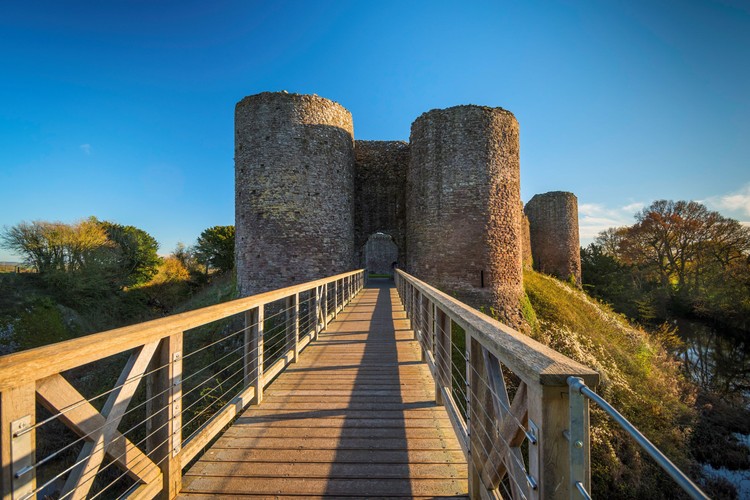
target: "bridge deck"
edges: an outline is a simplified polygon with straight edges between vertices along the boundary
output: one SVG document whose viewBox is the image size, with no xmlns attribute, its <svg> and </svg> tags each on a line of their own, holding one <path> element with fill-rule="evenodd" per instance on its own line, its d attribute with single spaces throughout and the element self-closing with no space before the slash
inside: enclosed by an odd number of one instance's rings
<svg viewBox="0 0 750 500">
<path fill-rule="evenodd" d="M 412 497 L 463 496 L 467 494 L 467 465 L 445 411 L 434 403 L 434 383 L 426 365 L 420 361 L 420 352 L 394 288 L 384 282 L 363 290 L 316 341 L 309 345 L 296 365 L 292 365 L 267 388 L 262 405 L 249 408 L 185 474 L 180 498 L 186 499 L 249 496 L 297 497 L 348 496 L 393 496 Z"/>
</svg>

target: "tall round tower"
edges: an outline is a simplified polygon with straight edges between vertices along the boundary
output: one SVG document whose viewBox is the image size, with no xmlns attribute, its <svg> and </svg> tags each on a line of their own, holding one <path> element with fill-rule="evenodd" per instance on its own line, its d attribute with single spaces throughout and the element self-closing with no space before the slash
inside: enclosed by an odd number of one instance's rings
<svg viewBox="0 0 750 500">
<path fill-rule="evenodd" d="M 563 280 L 571 280 L 580 286 L 581 279 L 580 245 L 579 234 L 577 197 L 571 192 L 556 191 L 535 195 L 526 205 L 524 211 L 529 220 L 531 245 L 534 268 L 542 272 L 554 275 Z"/>
<path fill-rule="evenodd" d="M 519 302 L 523 293 L 522 278 L 519 149 L 519 127 L 514 115 L 505 109 L 476 106 L 458 106 L 446 109 L 429 111 L 418 118 L 411 126 L 411 157 L 407 180 L 407 271 L 477 306 L 484 305 L 494 307 L 503 320 L 513 326 L 522 325 Z"/>
<path fill-rule="evenodd" d="M 354 264 L 354 179 L 353 124 L 350 112 L 337 103 L 314 95 L 265 92 L 243 98 L 237 105 L 235 113 L 235 158 L 236 270 L 240 295 L 244 296 L 303 282 L 350 270 Z"/>
</svg>

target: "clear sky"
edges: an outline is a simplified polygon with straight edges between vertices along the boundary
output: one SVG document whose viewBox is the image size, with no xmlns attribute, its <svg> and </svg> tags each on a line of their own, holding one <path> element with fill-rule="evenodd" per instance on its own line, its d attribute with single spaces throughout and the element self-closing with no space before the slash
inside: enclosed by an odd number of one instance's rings
<svg viewBox="0 0 750 500">
<path fill-rule="evenodd" d="M 606 227 L 631 223 L 634 212 L 655 199 L 694 199 L 737 219 L 750 222 L 750 1 L 733 1 L 439 1 L 149 1 L 64 1 L 5 2 L 0 15 L 0 226 L 41 219 L 70 222 L 90 215 L 145 229 L 161 243 L 160 253 L 169 253 L 179 240 L 191 245 L 203 228 L 234 223 L 233 116 L 235 103 L 245 96 L 267 90 L 317 94 L 335 100 L 353 112 L 356 139 L 408 140 L 411 122 L 424 111 L 460 104 L 503 106 L 520 120 L 522 200 L 553 189 L 577 193 L 583 243 Z M 14 258 L 0 249 L 0 261 Z"/>
</svg>

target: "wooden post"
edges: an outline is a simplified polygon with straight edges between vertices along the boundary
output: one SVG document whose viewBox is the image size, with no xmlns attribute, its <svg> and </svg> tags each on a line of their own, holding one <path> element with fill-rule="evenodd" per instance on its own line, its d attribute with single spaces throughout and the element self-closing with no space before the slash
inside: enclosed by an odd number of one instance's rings
<svg viewBox="0 0 750 500">
<path fill-rule="evenodd" d="M 426 345 L 428 351 L 432 353 L 433 361 L 434 363 L 436 359 L 435 346 L 435 337 L 434 314 L 434 304 L 427 298 L 423 297 L 423 304 L 425 309 L 426 327 L 425 325 Z"/>
<path fill-rule="evenodd" d="M 469 449 L 469 455 L 467 460 L 468 470 L 468 487 L 470 499 L 481 499 L 481 483 L 479 466 L 481 458 L 480 452 L 481 446 L 481 439 L 477 416 L 479 400 L 475 395 L 481 382 L 472 368 L 475 361 L 473 354 L 482 348 L 472 337 L 468 329 L 465 333 L 465 376 L 466 380 L 465 395 L 466 420 Z"/>
<path fill-rule="evenodd" d="M 36 441 L 35 430 L 31 428 L 35 423 L 35 383 L 30 383 L 4 391 L 0 396 L 0 424 L 2 428 L 0 434 L 0 458 L 2 466 L 2 500 L 15 500 L 31 493 L 36 487 L 36 478 L 34 466 L 36 451 Z M 21 474 L 17 479 L 14 474 Z"/>
<path fill-rule="evenodd" d="M 150 417 L 152 422 L 150 426 L 153 430 L 149 447 L 149 454 L 154 462 L 157 463 L 163 475 L 163 487 L 160 498 L 170 499 L 176 497 L 181 488 L 182 466 L 179 454 L 182 444 L 182 381 L 183 333 L 178 333 L 162 339 L 155 358 L 160 369 L 153 373 L 152 389 L 155 393 L 153 407 L 157 409 Z"/>
<path fill-rule="evenodd" d="M 249 327 L 246 333 L 245 370 L 245 378 L 247 384 L 254 384 L 255 388 L 255 395 L 253 399 L 252 404 L 258 405 L 262 403 L 263 395 L 264 336 L 264 304 L 250 310 L 246 314 L 246 323 Z"/>
<path fill-rule="evenodd" d="M 545 386 L 538 384 L 528 384 L 529 430 L 537 439 L 537 445 L 529 444 L 529 473 L 537 482 L 538 488 L 530 492 L 535 498 L 566 499 L 570 498 L 569 464 L 568 443 L 563 434 L 568 427 L 569 419 L 568 387 L 550 386 Z"/>
<path fill-rule="evenodd" d="M 293 350 L 293 357 L 292 362 L 296 363 L 298 361 L 299 353 L 299 293 L 294 294 L 294 295 L 287 297 L 285 301 L 286 307 L 286 341 L 288 350 Z"/>
<path fill-rule="evenodd" d="M 323 287 L 323 330 L 327 330 L 328 320 L 328 289 L 329 283 L 326 283 Z"/>
<path fill-rule="evenodd" d="M 321 288 L 316 286 L 312 292 L 312 297 L 311 314 L 314 319 L 314 333 L 313 340 L 318 340 L 321 327 L 321 306 L 320 301 L 322 293 Z"/>
<path fill-rule="evenodd" d="M 338 284 L 338 280 L 335 280 L 334 283 L 334 320 L 337 316 L 338 310 L 338 288 L 339 290 Z"/>
<path fill-rule="evenodd" d="M 444 387 L 449 393 L 452 392 L 452 361 L 451 357 L 452 353 L 451 339 L 452 333 L 452 322 L 449 316 L 443 312 L 435 303 L 434 310 L 436 335 L 435 354 L 436 373 L 435 382 L 436 404 L 440 405 L 444 404 L 442 393 L 439 388 Z"/>
</svg>

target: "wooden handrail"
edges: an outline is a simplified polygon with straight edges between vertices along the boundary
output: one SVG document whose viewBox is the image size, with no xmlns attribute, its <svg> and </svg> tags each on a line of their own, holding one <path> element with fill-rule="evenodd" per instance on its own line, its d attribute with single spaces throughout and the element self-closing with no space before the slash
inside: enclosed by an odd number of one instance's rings
<svg viewBox="0 0 750 500">
<path fill-rule="evenodd" d="M 134 481 L 128 496 L 149 499 L 160 493 L 164 498 L 174 498 L 180 491 L 182 469 L 247 405 L 261 402 L 263 389 L 290 364 L 296 362 L 300 353 L 328 323 L 364 286 L 364 269 L 353 271 L 196 310 L 0 357 L 0 493 L 3 500 L 15 500 L 36 497 L 36 428 L 53 419 L 58 419 L 83 440 L 84 444 L 74 465 L 55 478 L 67 477 L 63 490 L 64 496 L 73 500 L 86 497 L 106 457 Z M 186 331 L 245 312 L 244 336 L 237 373 L 242 374 L 240 387 L 227 397 L 233 398 L 198 427 L 191 436 L 183 439 L 183 338 Z M 102 394 L 107 397 L 100 411 L 63 376 L 63 372 L 130 350 L 130 356 L 114 388 Z M 284 300 L 284 346 L 273 364 L 264 370 L 263 306 Z M 117 429 L 140 383 L 146 379 L 145 424 L 147 431 L 145 450 L 141 450 L 143 442 L 134 443 Z M 300 293 L 309 293 L 308 322 L 300 332 Z M 38 401 L 53 416 L 37 424 L 35 405 Z M 332 311 L 327 307 L 329 288 L 334 294 Z M 55 451 L 42 460 L 55 458 Z"/>
<path fill-rule="evenodd" d="M 263 293 L 187 312 L 85 336 L 0 357 L 0 392 L 16 386 L 87 364 L 161 339 L 188 330 L 241 313 L 256 307 L 305 291 L 361 273 L 362 269 Z"/>
<path fill-rule="evenodd" d="M 469 331 L 494 355 L 514 373 L 527 383 L 538 383 L 542 385 L 563 386 L 567 387 L 567 380 L 570 375 L 581 378 L 590 386 L 598 385 L 599 373 L 575 361 L 452 297 L 402 270 L 396 270 L 398 275 L 409 281 L 416 288 L 444 311 L 464 330 Z"/>
<path fill-rule="evenodd" d="M 598 382 L 598 373 L 474 309 L 401 270 L 396 271 L 396 285 L 408 317 L 436 383 L 436 403 L 444 405 L 466 456 L 469 467 L 469 491 L 472 498 L 497 498 L 504 477 L 508 477 L 510 491 L 505 492 L 510 498 L 575 498 L 577 492 L 571 489 L 569 444 L 565 438 L 569 412 L 567 377 L 575 377 L 595 386 Z M 589 428 L 585 425 L 579 440 L 582 470 L 581 485 L 590 487 Z M 511 399 L 503 372 L 503 365 L 520 379 Z M 455 344 L 453 322 L 465 332 L 463 346 Z M 578 410 L 581 422 L 588 422 L 588 404 L 583 404 Z M 463 347 L 460 366 L 453 361 L 455 349 Z M 526 453 L 521 447 L 524 442 L 528 443 Z"/>
</svg>

